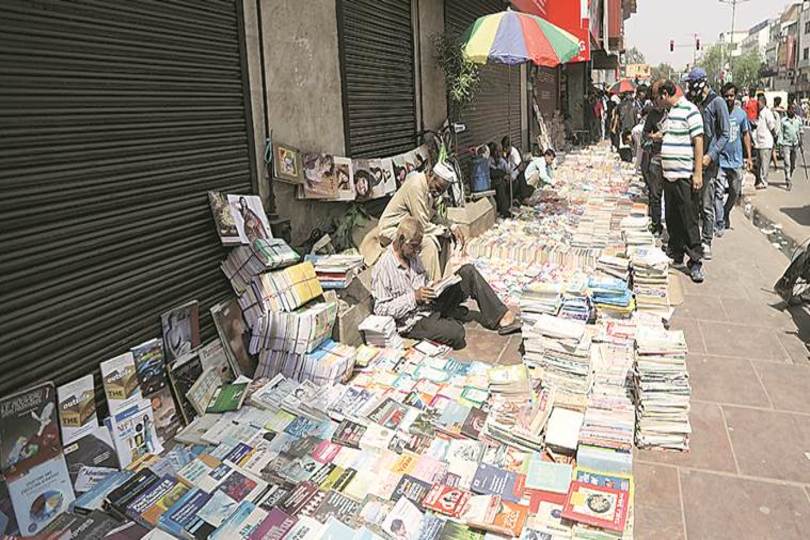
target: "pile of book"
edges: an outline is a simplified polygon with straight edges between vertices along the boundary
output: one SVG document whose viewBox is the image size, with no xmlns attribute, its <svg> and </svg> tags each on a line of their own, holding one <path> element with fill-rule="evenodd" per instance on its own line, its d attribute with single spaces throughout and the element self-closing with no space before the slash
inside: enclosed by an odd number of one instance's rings
<svg viewBox="0 0 810 540">
<path fill-rule="evenodd" d="M 252 327 L 262 314 L 272 311 L 292 311 L 301 306 L 322 295 L 323 291 L 312 264 L 308 262 L 303 262 L 280 270 L 263 273 L 253 278 L 250 288 L 246 289 L 239 297 L 239 302 L 248 325 Z"/>
<path fill-rule="evenodd" d="M 658 313 L 668 319 L 671 309 L 669 299 L 669 281 L 668 277 L 669 259 L 665 253 L 659 249 L 654 248 L 641 248 L 635 251 L 632 256 L 633 280 L 633 290 L 638 310 Z"/>
<path fill-rule="evenodd" d="M 583 322 L 546 315 L 541 315 L 533 325 L 523 329 L 525 353 L 524 362 L 535 369 L 537 373 L 536 377 L 542 380 L 544 386 L 556 389 L 556 402 L 583 411 L 587 403 L 587 396 L 593 381 L 593 375 L 591 365 L 591 351 L 592 339 Z"/>
<path fill-rule="evenodd" d="M 364 335 L 365 344 L 383 348 L 402 348 L 403 342 L 397 331 L 396 323 L 392 317 L 375 315 L 370 315 L 361 322 L 358 328 Z"/>
<path fill-rule="evenodd" d="M 629 281 L 630 271 L 630 260 L 623 257 L 603 255 L 598 259 L 596 269 L 599 271 L 609 276 L 625 281 Z"/>
<path fill-rule="evenodd" d="M 629 250 L 636 246 L 655 246 L 655 239 L 653 235 L 650 231 L 650 219 L 647 215 L 641 216 L 631 216 L 624 218 L 621 222 L 621 230 L 624 241 Z"/>
<path fill-rule="evenodd" d="M 592 300 L 597 309 L 598 313 L 605 316 L 622 318 L 629 317 L 635 309 L 635 304 L 632 293 L 628 288 L 626 281 L 620 279 L 609 277 L 598 277 L 592 276 L 588 282 L 588 287 L 591 293 Z"/>
<path fill-rule="evenodd" d="M 346 380 L 353 372 L 357 351 L 355 347 L 328 339 L 311 352 L 303 353 L 297 353 L 286 350 L 260 350 L 259 355 L 259 365 L 256 372 L 256 377 L 269 378 L 281 373 L 286 377 L 300 382 L 309 381 L 318 384 L 333 384 L 339 381 Z"/>
<path fill-rule="evenodd" d="M 686 366 L 687 346 L 683 332 L 666 330 L 661 326 L 645 325 L 639 327 L 636 335 L 635 388 L 637 404 L 637 419 L 636 442 L 640 447 L 651 447 L 687 450 L 691 429 L 689 417 L 691 389 Z"/>
<path fill-rule="evenodd" d="M 258 275 L 268 271 L 297 263 L 301 257 L 282 239 L 271 238 L 267 239 L 260 238 L 252 241 L 250 245 L 241 245 L 231 250 L 226 258 L 221 264 L 222 270 L 230 282 L 235 292 L 240 294 L 250 287 L 252 280 Z"/>
<path fill-rule="evenodd" d="M 560 317 L 586 322 L 592 318 L 593 314 L 593 307 L 587 286 L 587 281 L 581 274 L 568 282 L 563 295 L 561 307 L 559 313 Z"/>
<path fill-rule="evenodd" d="M 520 307 L 523 323 L 530 323 L 534 321 L 538 315 L 542 314 L 557 315 L 562 304 L 562 294 L 563 284 L 558 282 L 538 282 L 530 285 L 523 289 L 520 298 Z"/>
<path fill-rule="evenodd" d="M 336 300 L 309 304 L 292 312 L 272 311 L 262 314 L 253 325 L 249 349 L 251 354 L 258 354 L 262 351 L 286 351 L 296 354 L 310 353 L 331 336 L 338 308 Z"/>
<path fill-rule="evenodd" d="M 364 258 L 360 255 L 306 255 L 305 260 L 313 264 L 317 276 L 323 289 L 345 289 L 350 284 L 352 279 L 364 268 Z"/>
</svg>

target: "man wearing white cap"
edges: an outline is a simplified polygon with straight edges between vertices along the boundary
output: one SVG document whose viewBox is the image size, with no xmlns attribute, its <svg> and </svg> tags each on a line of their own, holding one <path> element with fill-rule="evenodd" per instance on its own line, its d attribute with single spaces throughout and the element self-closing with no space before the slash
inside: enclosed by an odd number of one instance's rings
<svg viewBox="0 0 810 540">
<path fill-rule="evenodd" d="M 395 237 L 397 227 L 405 217 L 414 217 L 424 229 L 420 258 L 430 281 L 436 281 L 442 279 L 444 264 L 447 258 L 442 256 L 442 248 L 446 246 L 450 232 L 455 240 L 463 246 L 465 240 L 462 231 L 455 225 L 451 225 L 437 214 L 436 204 L 451 184 L 458 181 L 452 168 L 444 163 L 439 163 L 429 172 L 413 172 L 407 176 L 405 181 L 389 202 L 381 215 L 377 228 L 369 233 L 364 240 L 360 249 L 368 266 L 372 266 Z"/>
</svg>

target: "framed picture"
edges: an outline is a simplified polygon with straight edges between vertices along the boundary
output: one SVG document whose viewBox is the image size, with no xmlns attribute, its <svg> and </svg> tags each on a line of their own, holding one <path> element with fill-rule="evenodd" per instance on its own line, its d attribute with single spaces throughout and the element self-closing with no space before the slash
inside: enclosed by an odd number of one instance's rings
<svg viewBox="0 0 810 540">
<path fill-rule="evenodd" d="M 304 180 L 302 169 L 301 154 L 299 150 L 288 145 L 282 144 L 273 144 L 274 154 L 274 159 L 275 177 L 286 182 L 296 184 L 303 184 Z"/>
<path fill-rule="evenodd" d="M 354 183 L 353 164 L 351 158 L 339 157 L 334 157 L 335 173 L 335 178 L 337 185 L 337 199 L 349 201 L 355 199 L 356 195 Z"/>
<path fill-rule="evenodd" d="M 338 194 L 337 183 L 335 177 L 335 168 L 334 157 L 328 154 L 308 153 L 304 153 L 302 158 L 304 177 L 304 197 L 308 199 L 321 199 L 332 200 L 336 199 Z"/>
</svg>

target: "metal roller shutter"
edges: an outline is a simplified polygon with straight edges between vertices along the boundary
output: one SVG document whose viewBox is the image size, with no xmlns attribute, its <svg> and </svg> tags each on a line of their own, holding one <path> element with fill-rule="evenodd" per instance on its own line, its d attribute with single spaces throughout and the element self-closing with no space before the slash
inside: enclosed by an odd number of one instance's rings
<svg viewBox="0 0 810 540">
<path fill-rule="evenodd" d="M 500 144 L 502 137 L 507 134 L 508 120 L 512 121 L 509 133 L 513 144 L 519 147 L 521 139 L 521 92 L 520 67 L 497 64 L 488 64 L 482 67 L 480 74 L 480 88 L 475 100 L 465 108 L 462 114 L 462 122 L 467 125 L 467 130 L 459 135 L 459 147 L 466 147 L 494 141 Z M 445 31 L 461 36 L 478 17 L 506 10 L 506 3 L 500 0 L 445 0 Z"/>
<path fill-rule="evenodd" d="M 412 150 L 416 144 L 416 104 L 414 70 L 414 54 L 411 0 L 339 0 L 339 34 L 347 152 L 350 157 L 385 157 Z"/>
<path fill-rule="evenodd" d="M 98 363 L 160 333 L 159 313 L 188 300 L 199 299 L 203 340 L 216 335 L 208 309 L 231 291 L 218 266 L 224 256 L 208 208 L 206 191 L 250 192 L 256 183 L 248 127 L 251 122 L 244 72 L 241 4 L 232 0 L 197 2 L 146 1 L 115 3 L 105 1 L 5 0 L 0 6 L 0 186 L 2 305 L 0 320 L 1 395 L 41 379 L 55 379 L 58 384 L 96 370 Z"/>
</svg>

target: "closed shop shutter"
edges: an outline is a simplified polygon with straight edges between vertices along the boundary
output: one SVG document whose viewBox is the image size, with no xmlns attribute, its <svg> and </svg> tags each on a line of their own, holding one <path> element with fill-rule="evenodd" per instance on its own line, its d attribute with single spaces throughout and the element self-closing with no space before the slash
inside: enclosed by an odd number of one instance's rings
<svg viewBox="0 0 810 540">
<path fill-rule="evenodd" d="M 385 157 L 412 150 L 416 144 L 416 104 L 414 70 L 414 50 L 410 0 L 340 0 L 339 13 L 342 77 L 347 153 L 352 157 Z"/>
<path fill-rule="evenodd" d="M 480 87 L 475 100 L 462 111 L 462 121 L 468 129 L 459 136 L 459 147 L 463 148 L 493 141 L 499 143 L 510 127 L 509 134 L 514 145 L 520 148 L 521 136 L 521 90 L 520 67 L 497 64 L 488 64 L 482 67 L 480 74 Z M 445 0 L 445 27 L 448 32 L 461 36 L 478 17 L 506 10 L 505 2 L 498 0 Z"/>
<path fill-rule="evenodd" d="M 209 312 L 211 305 L 228 297 L 231 289 L 218 267 L 225 254 L 213 226 L 206 191 L 251 192 L 256 183 L 249 134 L 250 112 L 245 96 L 241 7 L 231 0 L 213 2 L 5 0 L 0 5 L 0 140 L 0 186 L 2 306 L 0 313 L 1 395 L 39 380 L 55 379 L 58 384 L 97 370 L 98 363 L 161 333 L 159 313 L 192 299 L 200 301 L 201 333 L 204 341 L 216 335 Z"/>
</svg>

